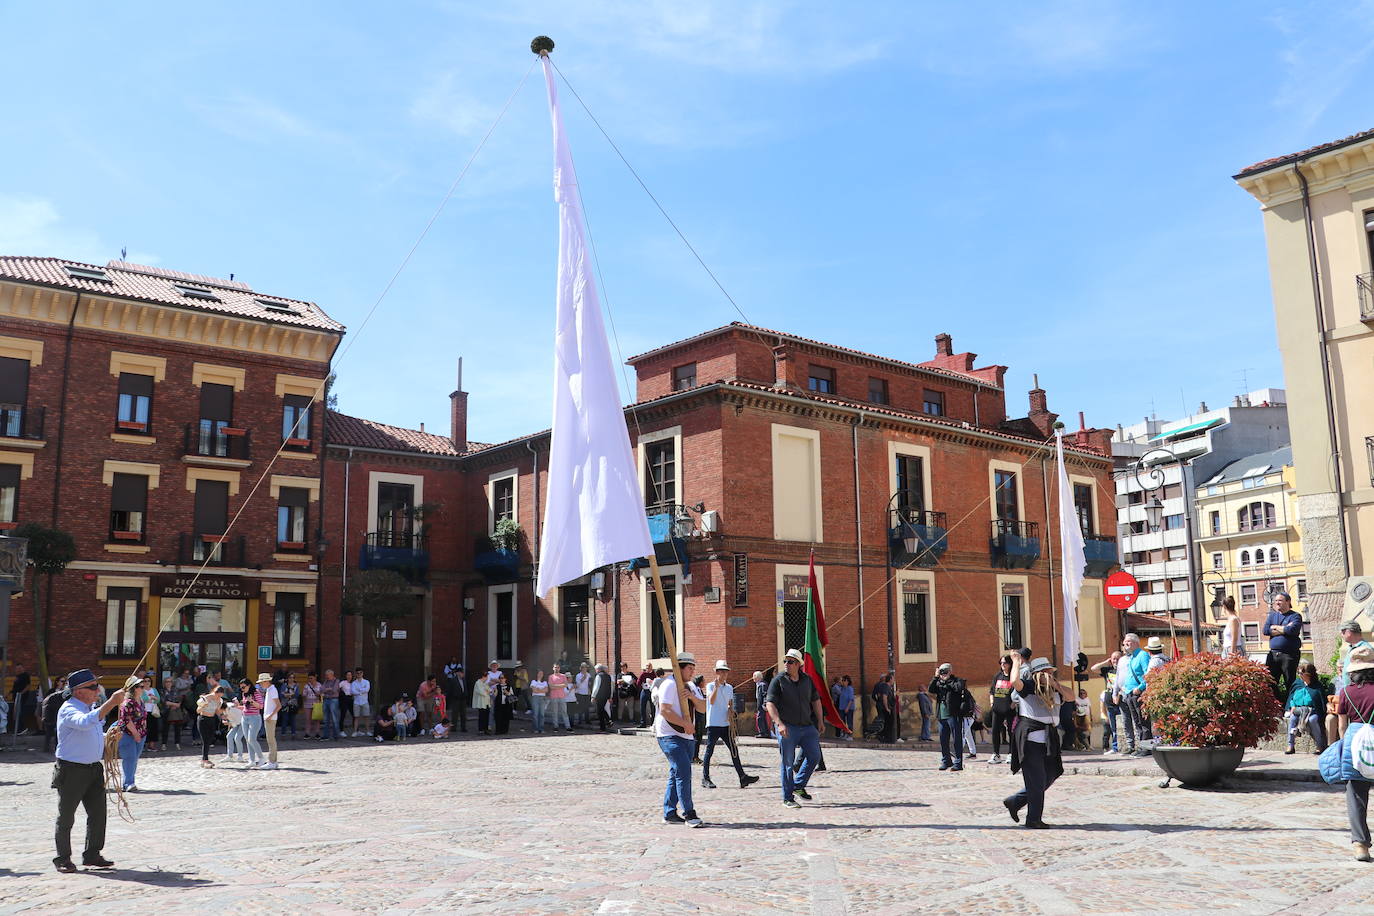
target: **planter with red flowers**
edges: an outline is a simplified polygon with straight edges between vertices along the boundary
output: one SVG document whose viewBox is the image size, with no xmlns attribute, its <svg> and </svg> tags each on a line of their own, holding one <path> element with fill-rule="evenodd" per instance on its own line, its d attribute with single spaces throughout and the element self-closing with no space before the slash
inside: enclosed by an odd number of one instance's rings
<svg viewBox="0 0 1374 916">
<path fill-rule="evenodd" d="M 1274 693 L 1272 680 L 1265 665 L 1237 656 L 1225 658 L 1207 652 L 1182 658 L 1148 674 L 1143 706 L 1159 741 L 1152 752 L 1155 760 L 1168 777 L 1160 786 L 1167 787 L 1171 778 L 1187 786 L 1207 786 L 1232 772 L 1239 766 L 1246 748 L 1255 748 L 1278 731 L 1281 706 Z"/>
</svg>

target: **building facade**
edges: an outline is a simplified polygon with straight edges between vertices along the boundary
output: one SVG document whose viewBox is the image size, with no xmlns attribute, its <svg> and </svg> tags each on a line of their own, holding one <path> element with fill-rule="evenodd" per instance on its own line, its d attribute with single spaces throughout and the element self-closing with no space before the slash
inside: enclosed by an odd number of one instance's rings
<svg viewBox="0 0 1374 916">
<path fill-rule="evenodd" d="M 318 613 L 315 522 L 320 506 L 322 425 L 313 401 L 319 396 L 343 328 L 312 303 L 258 293 L 245 283 L 117 262 L 101 267 L 48 258 L 0 257 L 0 528 L 31 522 L 71 533 L 77 557 L 44 587 L 36 620 L 33 585 L 11 605 L 10 655 L 33 670 L 40 636 L 46 645 L 47 668 L 55 673 L 92 665 L 113 685 L 137 667 L 169 670 L 198 665 L 251 675 L 260 663 L 305 664 L 307 620 Z"/>
<path fill-rule="evenodd" d="M 1305 550 L 1310 607 L 1319 661 L 1325 663 L 1338 637 L 1339 620 L 1361 614 L 1368 625 L 1374 592 L 1374 570 L 1370 567 L 1374 534 L 1374 401 L 1368 394 L 1374 387 L 1374 130 L 1254 164 L 1233 178 L 1262 205 L 1278 337 L 1287 386 L 1294 403 L 1305 406 L 1292 417 L 1292 439 L 1298 509 Z"/>
</svg>

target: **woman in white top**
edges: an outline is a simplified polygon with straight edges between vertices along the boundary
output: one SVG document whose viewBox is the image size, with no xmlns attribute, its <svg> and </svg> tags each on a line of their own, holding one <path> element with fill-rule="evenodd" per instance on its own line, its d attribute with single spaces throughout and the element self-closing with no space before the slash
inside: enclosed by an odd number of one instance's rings
<svg viewBox="0 0 1374 916">
<path fill-rule="evenodd" d="M 1057 681 L 1054 667 L 1045 657 L 1036 658 L 1027 665 L 1018 654 L 1013 653 L 1010 679 L 1014 687 L 1011 697 L 1018 706 L 1019 717 L 1011 742 L 1011 773 L 1021 772 L 1025 788 L 1002 801 L 1014 821 L 1020 822 L 1020 809 L 1027 808 L 1026 828 L 1044 829 L 1049 826 L 1042 819 L 1045 790 L 1063 773 L 1057 712 L 1065 697 L 1073 697 L 1072 692 Z"/>
<path fill-rule="evenodd" d="M 1234 655 L 1245 655 L 1241 635 L 1241 621 L 1236 610 L 1235 600 L 1232 596 L 1228 595 L 1222 599 L 1222 604 L 1225 615 L 1221 636 L 1221 656 L 1225 658 Z"/>
<path fill-rule="evenodd" d="M 472 691 L 472 706 L 478 713 L 477 730 L 478 734 L 491 735 L 490 724 L 491 704 L 490 689 L 491 681 L 485 677 L 481 677 L 474 683 Z"/>
<path fill-rule="evenodd" d="M 543 734 L 548 701 L 549 686 L 543 669 L 539 669 L 535 677 L 529 684 L 533 725 L 533 731 L 537 734 Z"/>
</svg>

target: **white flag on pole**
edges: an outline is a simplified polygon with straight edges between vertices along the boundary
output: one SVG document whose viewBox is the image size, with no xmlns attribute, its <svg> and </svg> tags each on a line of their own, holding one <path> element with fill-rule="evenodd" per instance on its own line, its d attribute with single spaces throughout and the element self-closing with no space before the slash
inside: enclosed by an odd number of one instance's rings
<svg viewBox="0 0 1374 916">
<path fill-rule="evenodd" d="M 1076 608 L 1083 582 L 1086 563 L 1082 531 L 1065 465 L 1062 441 L 1063 436 L 1061 430 L 1056 436 L 1059 507 L 1059 529 L 1061 549 L 1063 554 L 1061 575 L 1063 603 L 1063 663 L 1071 666 L 1075 664 L 1080 650 L 1080 633 Z"/>
<path fill-rule="evenodd" d="M 546 504 L 536 591 L 543 598 L 554 588 L 608 564 L 647 555 L 653 549 L 649 531 L 589 255 L 574 166 L 563 127 L 551 63 L 546 56 L 541 61 L 546 79 L 553 129 L 555 162 L 554 188 L 560 219 L 554 374 L 554 403 Z"/>
</svg>

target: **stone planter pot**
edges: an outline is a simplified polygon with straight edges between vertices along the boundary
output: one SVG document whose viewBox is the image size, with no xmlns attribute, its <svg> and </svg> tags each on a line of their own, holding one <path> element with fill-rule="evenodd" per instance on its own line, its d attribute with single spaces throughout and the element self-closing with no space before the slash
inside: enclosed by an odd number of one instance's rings
<svg viewBox="0 0 1374 916">
<path fill-rule="evenodd" d="M 1188 786 L 1207 786 L 1234 772 L 1243 758 L 1244 747 L 1206 747 L 1202 748 L 1158 746 L 1153 749 L 1153 758 L 1168 777 Z M 1167 787 L 1168 779 L 1162 785 Z"/>
</svg>

